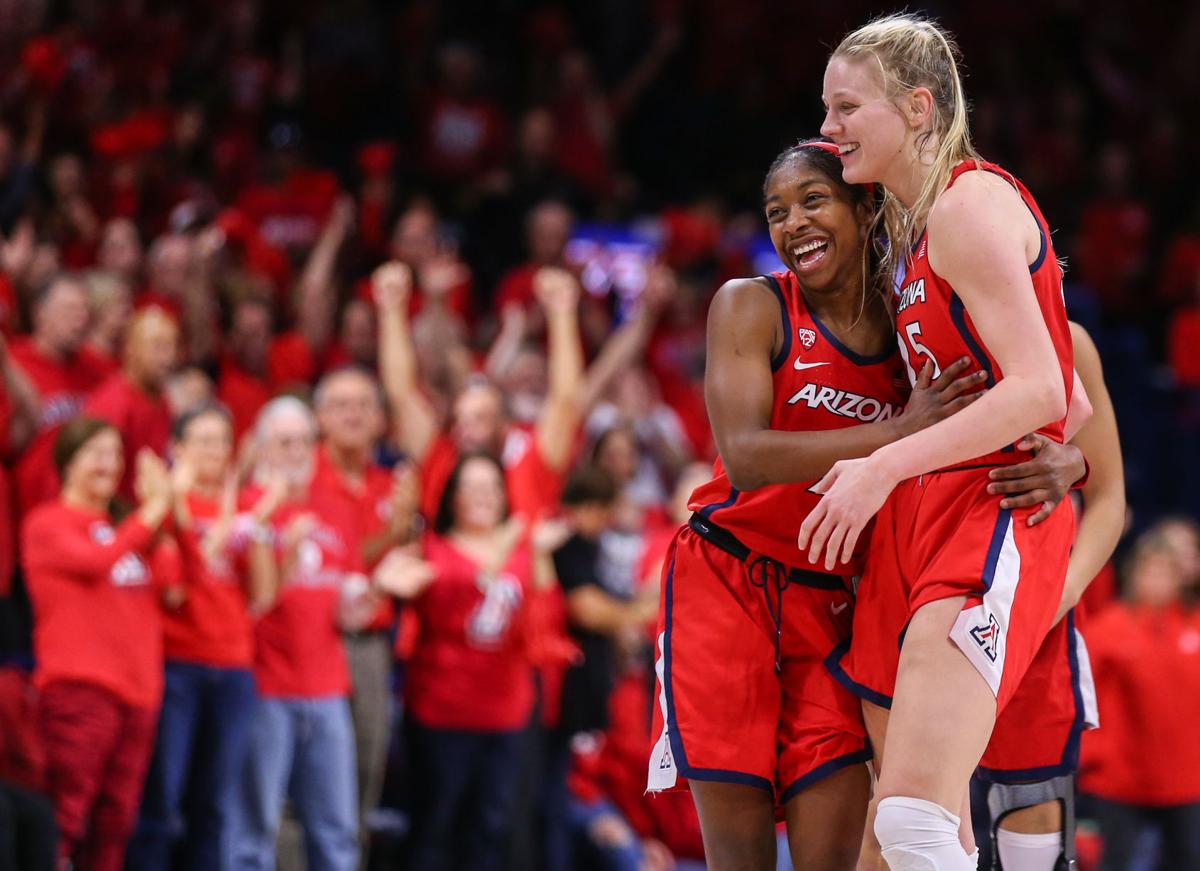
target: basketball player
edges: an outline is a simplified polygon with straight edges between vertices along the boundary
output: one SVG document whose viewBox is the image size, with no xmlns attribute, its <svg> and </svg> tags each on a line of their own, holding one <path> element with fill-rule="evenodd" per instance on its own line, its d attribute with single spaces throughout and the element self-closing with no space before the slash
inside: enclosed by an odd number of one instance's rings
<svg viewBox="0 0 1200 871">
<path fill-rule="evenodd" d="M 821 131 L 838 144 L 846 182 L 883 185 L 880 221 L 887 243 L 882 275 L 904 273 L 895 314 L 901 352 L 912 380 L 932 364 L 935 375 L 966 354 L 986 373 L 987 391 L 959 413 L 858 459 L 838 462 L 814 489 L 825 495 L 801 525 L 797 543 L 810 559 L 831 571 L 851 564 L 862 531 L 877 511 L 868 572 L 859 587 L 853 641 L 842 664 L 853 683 L 881 700 L 892 697 L 891 711 L 868 704 L 867 723 L 874 745 L 883 747 L 874 830 L 890 868 L 965 871 L 975 866 L 958 833 L 968 785 L 999 713 L 1007 705 L 1054 619 L 1062 594 L 1074 524 L 1069 507 L 1058 506 L 1040 525 L 1027 524 L 1036 508 L 1004 509 L 987 490 L 989 469 L 1023 458 L 1015 443 L 1034 432 L 1060 444 L 1075 424 L 1091 412 L 1073 374 L 1071 341 L 1061 294 L 1061 275 L 1045 221 L 1028 191 L 1003 169 L 979 159 L 970 141 L 956 50 L 939 26 L 904 13 L 881 18 L 848 35 L 832 54 L 823 83 L 827 115 Z M 898 608 L 891 593 L 897 585 L 905 592 Z"/>
</svg>

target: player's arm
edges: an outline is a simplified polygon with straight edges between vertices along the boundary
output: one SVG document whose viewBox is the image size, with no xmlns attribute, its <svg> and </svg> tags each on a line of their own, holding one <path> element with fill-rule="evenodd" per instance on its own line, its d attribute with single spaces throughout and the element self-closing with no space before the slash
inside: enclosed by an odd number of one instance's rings
<svg viewBox="0 0 1200 871">
<path fill-rule="evenodd" d="M 1029 269 L 1027 252 L 1034 227 L 1028 208 L 1010 185 L 988 173 L 969 173 L 940 197 L 928 219 L 930 265 L 955 288 L 981 337 L 1005 376 L 976 402 L 958 413 L 875 451 L 868 459 L 838 463 L 814 489 L 826 496 L 802 523 L 797 543 L 813 562 L 822 561 L 831 572 L 838 561 L 848 562 L 861 531 L 900 481 L 996 451 L 1049 423 L 1064 418 L 1069 406 L 1056 350 L 1036 298 Z"/>
<path fill-rule="evenodd" d="M 1076 367 L 1072 372 L 1073 382 L 1071 395 L 1064 427 L 1064 438 L 1068 441 L 1073 440 L 1075 435 L 1084 427 L 1094 412 L 1087 389 Z M 1082 328 L 1072 323 L 1072 336 L 1077 329 L 1082 332 Z"/>
<path fill-rule="evenodd" d="M 1072 322 L 1071 331 L 1074 344 L 1076 370 L 1091 399 L 1093 414 L 1072 442 L 1083 450 L 1089 461 L 1091 472 L 1082 490 L 1084 508 L 1069 561 L 1059 618 L 1078 602 L 1088 586 L 1110 558 L 1124 530 L 1126 515 L 1123 463 L 1116 420 L 1111 400 L 1105 385 L 1100 357 L 1092 340 L 1082 327 Z"/>
<path fill-rule="evenodd" d="M 773 400 L 772 356 L 783 341 L 779 303 L 769 289 L 757 279 L 739 279 L 726 283 L 715 296 L 708 317 L 705 401 L 717 446 L 731 483 L 740 490 L 750 490 L 769 484 L 800 482 L 822 477 L 837 460 L 866 456 L 874 450 L 971 403 L 977 394 L 961 395 L 980 382 L 982 372 L 959 378 L 968 363 L 959 360 L 931 384 L 927 368 L 903 414 L 888 420 L 827 431 L 793 432 L 770 429 Z"/>
<path fill-rule="evenodd" d="M 1067 414 L 1066 391 L 1056 351 L 1035 296 L 1027 261 L 1026 244 L 1031 227 L 1029 210 L 1009 184 L 986 173 L 970 173 L 942 195 L 929 218 L 929 263 L 955 288 L 985 343 L 1005 376 L 977 402 L 963 412 L 880 450 L 877 470 L 893 483 L 1001 449 Z"/>
</svg>

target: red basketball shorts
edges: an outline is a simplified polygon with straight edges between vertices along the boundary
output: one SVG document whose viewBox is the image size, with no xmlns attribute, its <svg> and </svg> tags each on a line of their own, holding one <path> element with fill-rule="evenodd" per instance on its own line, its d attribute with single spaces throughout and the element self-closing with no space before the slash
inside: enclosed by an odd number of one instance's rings
<svg viewBox="0 0 1200 871">
<path fill-rule="evenodd" d="M 877 515 L 865 571 L 858 588 L 852 642 L 830 659 L 831 670 L 846 686 L 868 701 L 890 708 L 903 637 L 912 616 L 923 604 L 961 595 L 967 599 L 949 635 L 995 693 L 999 712 L 1005 709 L 1040 648 L 1059 605 L 1074 531 L 1074 513 L 1065 500 L 1040 524 L 1029 528 L 1027 519 L 1037 508 L 1006 510 L 999 507 L 1000 497 L 986 493 L 987 468 L 971 468 L 929 474 L 901 482 Z"/>
<path fill-rule="evenodd" d="M 749 785 L 771 792 L 780 806 L 811 784 L 847 766 L 866 762 L 870 757 L 858 699 L 839 684 L 823 664 L 830 651 L 850 635 L 854 601 L 840 578 L 824 576 L 829 589 L 788 582 L 780 590 L 755 559 L 741 560 L 684 527 L 675 535 L 663 569 L 656 668 L 658 704 L 655 709 L 647 789 L 655 791 L 684 787 L 684 778 Z M 779 618 L 778 673 L 776 669 L 776 613 Z M 786 567 L 776 577 L 789 576 Z"/>
<path fill-rule="evenodd" d="M 1086 646 L 1076 623 L 1076 611 L 1071 611 L 1050 630 L 1010 702 L 998 717 L 988 746 L 979 765 L 978 773 L 985 780 L 1001 783 L 1035 782 L 1072 773 L 1078 768 L 1080 741 L 1083 730 L 1099 726 L 1094 683 Z"/>
</svg>

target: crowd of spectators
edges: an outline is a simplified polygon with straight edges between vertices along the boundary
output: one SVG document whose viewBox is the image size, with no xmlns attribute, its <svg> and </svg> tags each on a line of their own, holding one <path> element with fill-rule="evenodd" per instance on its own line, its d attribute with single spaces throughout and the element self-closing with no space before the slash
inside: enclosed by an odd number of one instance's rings
<svg viewBox="0 0 1200 871">
<path fill-rule="evenodd" d="M 665 869 L 701 858 L 698 823 L 686 797 L 643 798 L 658 573 L 670 533 L 715 454 L 702 399 L 706 302 L 725 279 L 752 273 L 762 173 L 779 149 L 818 130 L 825 48 L 875 7 L 696 0 L 475 4 L 357 0 L 116 0 L 0 0 L 0 640 L 8 664 L 1 681 L 0 820 L 21 818 L 22 843 L 0 836 L 0 860 L 57 836 L 85 867 L 118 868 L 166 868 L 171 853 L 207 868 L 219 852 L 235 867 L 267 867 L 277 847 L 283 867 L 306 851 L 310 869 L 353 868 L 372 846 L 373 867 L 505 867 L 571 868 L 585 852 L 608 867 Z M 1012 169 L 1038 196 L 1068 263 L 1066 301 L 1101 349 L 1122 433 L 1133 530 L 1200 511 L 1200 195 L 1190 170 L 1200 147 L 1188 124 L 1200 109 L 1200 10 L 1056 0 L 1038 4 L 925 4 L 962 40 L 979 151 Z M 649 227 L 660 248 L 632 300 L 581 282 L 567 247 L 581 221 Z M 1149 593 L 1159 527 L 1131 562 L 1132 616 L 1097 623 L 1097 633 L 1137 631 L 1139 607 L 1168 608 L 1183 664 L 1145 653 L 1178 678 L 1200 644 L 1187 603 L 1197 587 L 1187 545 L 1174 555 L 1175 593 Z M 146 594 L 134 606 L 70 595 L 80 578 L 113 574 Z M 1117 791 L 1098 813 L 1108 827 L 1135 826 L 1119 807 L 1169 801 Z M 82 733 L 69 727 L 82 708 L 104 713 Z M 41 794 L 54 797 L 53 824 L 37 806 Z M 34 652 L 41 700 L 28 682 Z M 1124 662 L 1099 643 L 1099 662 Z"/>
</svg>

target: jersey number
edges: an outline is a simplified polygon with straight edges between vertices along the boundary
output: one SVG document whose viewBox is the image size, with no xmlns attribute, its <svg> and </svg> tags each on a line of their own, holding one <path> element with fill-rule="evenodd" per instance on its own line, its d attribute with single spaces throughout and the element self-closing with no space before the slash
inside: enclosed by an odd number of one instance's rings
<svg viewBox="0 0 1200 871">
<path fill-rule="evenodd" d="M 897 338 L 900 354 L 904 362 L 911 385 L 915 386 L 917 381 L 917 374 L 910 361 L 910 345 L 913 354 L 924 355 L 933 365 L 932 377 L 935 379 L 941 375 L 941 368 L 932 352 L 920 342 L 921 326 L 919 320 L 905 325 L 903 333 L 897 331 Z"/>
</svg>

